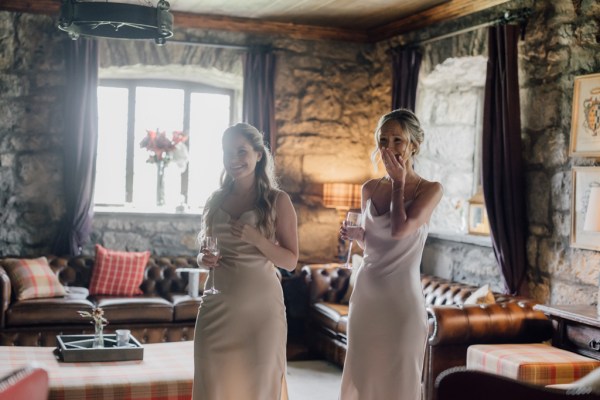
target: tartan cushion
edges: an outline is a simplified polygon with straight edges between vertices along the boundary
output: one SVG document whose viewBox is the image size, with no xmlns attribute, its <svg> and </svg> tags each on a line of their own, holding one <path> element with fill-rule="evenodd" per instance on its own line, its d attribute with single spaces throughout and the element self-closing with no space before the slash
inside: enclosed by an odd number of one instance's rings
<svg viewBox="0 0 600 400">
<path fill-rule="evenodd" d="M 96 245 L 96 256 L 89 289 L 90 295 L 119 295 L 130 296 L 143 293 L 139 288 L 144 278 L 145 267 L 148 262 L 150 255 L 150 251 L 140 252 L 133 252 L 117 251 L 106 249 L 100 245 Z"/>
<path fill-rule="evenodd" d="M 581 378 L 600 365 L 600 361 L 541 343 L 534 344 L 516 344 L 474 345 L 468 347 L 467 354 L 467 368 L 493 373 L 533 384 L 544 385 L 570 383 Z"/>
<path fill-rule="evenodd" d="M 16 295 L 16 300 L 23 300 L 39 298 L 46 298 L 62 296 L 66 296 L 66 291 L 56 275 L 50 267 L 45 256 L 34 259 L 22 259 L 10 258 L 2 260 L 2 265 L 9 276 Z"/>
</svg>

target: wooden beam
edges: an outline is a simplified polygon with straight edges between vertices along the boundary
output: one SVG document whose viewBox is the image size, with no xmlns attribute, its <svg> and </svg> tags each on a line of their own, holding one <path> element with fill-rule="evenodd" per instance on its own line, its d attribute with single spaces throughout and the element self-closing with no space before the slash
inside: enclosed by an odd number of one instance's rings
<svg viewBox="0 0 600 400">
<path fill-rule="evenodd" d="M 51 15 L 57 15 L 60 9 L 60 1 L 54 0 L 0 0 L 0 10 L 17 12 L 21 12 Z"/>
<path fill-rule="evenodd" d="M 335 40 L 355 42 L 368 42 L 368 37 L 366 31 L 362 30 L 355 30 L 308 25 L 268 21 L 244 18 L 196 14 L 177 12 L 171 12 L 174 16 L 174 27 L 180 27 L 202 29 L 209 29 L 256 34 L 281 35 L 297 39 L 328 40 Z"/>
<path fill-rule="evenodd" d="M 477 1 L 471 0 L 450 0 L 450 1 L 385 25 L 368 31 L 369 41 L 376 42 L 390 38 L 394 36 L 406 33 L 449 20 L 469 15 L 500 4 L 506 3 L 511 0 L 481 0 Z"/>
</svg>

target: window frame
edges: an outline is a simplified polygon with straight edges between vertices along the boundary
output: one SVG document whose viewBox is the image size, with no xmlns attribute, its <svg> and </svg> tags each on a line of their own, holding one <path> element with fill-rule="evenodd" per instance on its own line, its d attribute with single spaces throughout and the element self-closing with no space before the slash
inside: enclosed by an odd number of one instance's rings
<svg viewBox="0 0 600 400">
<path fill-rule="evenodd" d="M 94 207 L 106 208 L 123 207 L 128 204 L 132 204 L 133 196 L 134 159 L 135 143 L 135 100 L 137 87 L 145 87 L 183 90 L 184 95 L 183 131 L 189 133 L 190 122 L 191 93 L 202 93 L 221 94 L 229 96 L 230 118 L 229 124 L 233 124 L 237 114 L 236 105 L 236 91 L 233 89 L 217 87 L 201 83 L 188 81 L 163 79 L 128 78 L 124 79 L 110 78 L 103 78 L 98 80 L 98 87 L 128 88 L 127 135 L 125 189 L 125 202 L 120 204 L 93 203 Z M 184 197 L 186 205 L 188 201 L 188 187 L 189 171 L 187 165 L 185 171 L 181 173 L 181 193 Z M 194 140 L 190 137 L 185 144 L 189 148 L 189 140 Z M 157 213 L 164 213 L 164 210 L 157 210 Z"/>
</svg>

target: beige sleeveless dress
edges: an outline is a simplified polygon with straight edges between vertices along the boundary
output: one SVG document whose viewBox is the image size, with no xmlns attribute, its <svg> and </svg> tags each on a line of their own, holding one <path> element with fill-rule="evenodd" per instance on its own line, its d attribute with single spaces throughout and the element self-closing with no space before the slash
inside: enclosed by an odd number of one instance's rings
<svg viewBox="0 0 600 400">
<path fill-rule="evenodd" d="M 230 216 L 220 208 L 214 215 L 212 233 L 218 238 L 221 257 L 220 266 L 209 274 L 215 274 L 215 286 L 222 293 L 203 296 L 196 323 L 194 341 L 194 365 L 193 400 L 272 400 L 287 399 L 287 390 L 285 382 L 287 327 L 282 289 L 273 264 L 255 247 L 233 236 L 230 230 Z M 242 214 L 238 219 L 253 226 L 257 225 L 257 214 L 255 209 Z"/>
<path fill-rule="evenodd" d="M 428 328 L 420 276 L 420 263 L 429 225 L 425 224 L 409 237 L 399 240 L 392 239 L 390 213 L 378 215 L 369 198 L 363 217 L 365 233 L 364 259 L 358 270 L 354 289 L 350 299 L 348 326 L 348 346 L 343 373 L 340 400 L 417 400 L 421 398 L 421 379 Z"/>
</svg>

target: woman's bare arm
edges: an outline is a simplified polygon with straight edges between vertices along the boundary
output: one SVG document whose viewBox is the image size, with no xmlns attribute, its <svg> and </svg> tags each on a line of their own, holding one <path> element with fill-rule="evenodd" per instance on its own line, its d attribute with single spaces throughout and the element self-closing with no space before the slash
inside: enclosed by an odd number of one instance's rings
<svg viewBox="0 0 600 400">
<path fill-rule="evenodd" d="M 406 210 L 404 204 L 404 190 L 396 187 L 392 186 L 391 203 L 390 209 L 391 215 L 391 233 L 393 238 L 397 239 L 401 239 L 410 235 L 430 220 L 432 213 L 439 202 L 443 194 L 443 189 L 440 183 L 436 182 L 424 182 L 424 188 L 417 196 Z"/>
</svg>

